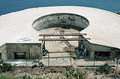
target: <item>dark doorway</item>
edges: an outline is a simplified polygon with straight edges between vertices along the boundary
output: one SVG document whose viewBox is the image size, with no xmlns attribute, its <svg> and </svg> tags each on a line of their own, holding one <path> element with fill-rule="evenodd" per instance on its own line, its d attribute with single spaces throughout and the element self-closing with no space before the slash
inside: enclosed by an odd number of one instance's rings
<svg viewBox="0 0 120 79">
<path fill-rule="evenodd" d="M 95 58 L 98 59 L 104 60 L 110 58 L 110 51 L 95 51 Z"/>
<path fill-rule="evenodd" d="M 20 52 L 22 51 L 17 51 L 13 52 L 14 54 L 14 58 L 17 59 L 26 59 L 26 52 L 24 51 Z"/>
</svg>

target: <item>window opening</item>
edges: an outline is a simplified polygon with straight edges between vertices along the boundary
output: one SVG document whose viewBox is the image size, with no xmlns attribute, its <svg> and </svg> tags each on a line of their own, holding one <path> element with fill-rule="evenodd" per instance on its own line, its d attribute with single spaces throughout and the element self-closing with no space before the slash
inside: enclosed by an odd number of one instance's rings
<svg viewBox="0 0 120 79">
<path fill-rule="evenodd" d="M 14 59 L 26 59 L 26 52 L 24 51 L 17 51 L 13 52 L 14 54 Z"/>
</svg>

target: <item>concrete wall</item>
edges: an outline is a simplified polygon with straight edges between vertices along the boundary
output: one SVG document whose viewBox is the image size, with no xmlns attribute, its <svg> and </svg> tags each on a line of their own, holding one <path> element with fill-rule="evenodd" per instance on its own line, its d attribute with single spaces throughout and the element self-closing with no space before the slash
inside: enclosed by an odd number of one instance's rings
<svg viewBox="0 0 120 79">
<path fill-rule="evenodd" d="M 105 50 L 111 51 L 111 47 L 103 46 L 103 45 L 91 44 L 91 51 L 99 50 L 99 51 L 104 50 L 107 51 Z"/>
<path fill-rule="evenodd" d="M 7 55 L 6 44 L 5 44 L 0 47 L 1 57 L 3 59 L 7 59 Z"/>
<path fill-rule="evenodd" d="M 81 30 L 87 27 L 89 24 L 88 20 L 84 17 L 79 15 L 67 13 L 58 13 L 56 14 L 52 14 L 41 17 L 37 19 L 33 22 L 33 27 L 38 31 L 42 29 L 53 27 L 59 27 L 72 28 L 77 30 Z"/>
<path fill-rule="evenodd" d="M 7 54 L 7 59 L 14 59 L 14 53 L 12 52 L 18 51 L 22 51 L 20 52 L 25 51 L 26 53 L 26 59 L 33 59 L 42 58 L 41 47 L 41 43 L 8 43 L 7 45 L 6 43 L 6 48 L 7 52 L 6 50 Z"/>
<path fill-rule="evenodd" d="M 91 44 L 91 49 L 90 58 L 92 58 L 93 60 L 95 51 L 105 51 L 110 53 L 110 57 L 112 52 L 111 49 L 111 47 L 103 46 L 104 45 Z"/>
<path fill-rule="evenodd" d="M 95 51 L 110 51 L 110 58 L 116 57 L 115 56 L 115 51 L 110 49 L 113 47 L 102 46 L 104 45 L 102 45 L 92 44 L 87 41 L 79 41 L 79 47 L 80 49 L 82 44 L 83 46 L 83 51 L 86 47 L 87 49 L 88 57 L 92 59 L 94 58 L 94 55 Z"/>
<path fill-rule="evenodd" d="M 83 51 L 85 50 L 86 47 L 86 52 L 89 57 L 91 50 L 91 44 L 87 41 L 79 41 L 79 47 L 78 48 Z"/>
</svg>

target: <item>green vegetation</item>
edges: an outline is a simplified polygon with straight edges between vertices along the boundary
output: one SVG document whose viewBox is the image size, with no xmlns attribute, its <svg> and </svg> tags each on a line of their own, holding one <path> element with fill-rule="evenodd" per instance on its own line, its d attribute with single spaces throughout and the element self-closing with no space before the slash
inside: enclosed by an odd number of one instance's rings
<svg viewBox="0 0 120 79">
<path fill-rule="evenodd" d="M 0 72 L 13 71 L 13 66 L 10 64 L 5 62 L 4 60 L 0 59 Z"/>
<path fill-rule="evenodd" d="M 120 15 L 120 12 L 118 11 L 115 13 Z"/>
<path fill-rule="evenodd" d="M 97 67 L 95 74 L 102 73 L 100 74 L 104 73 L 107 74 L 111 73 L 111 68 L 106 62 L 103 66 L 102 64 L 98 69 Z"/>
<path fill-rule="evenodd" d="M 85 73 L 82 72 L 81 69 L 76 68 L 78 69 L 71 68 L 73 69 L 69 69 L 71 70 L 67 71 L 66 76 L 67 74 L 67 78 L 78 79 L 87 79 L 85 77 Z"/>
<path fill-rule="evenodd" d="M 51 75 L 46 76 L 42 76 L 39 78 L 32 78 L 31 75 L 28 74 L 22 77 L 15 77 L 7 75 L 0 74 L 0 79 L 66 79 L 64 78 L 60 77 L 62 78 L 57 77 L 53 77 L 53 75 L 49 76 Z"/>
<path fill-rule="evenodd" d="M 7 75 L 0 74 L 0 79 L 19 79 L 17 78 Z"/>
<path fill-rule="evenodd" d="M 32 67 L 21 67 L 13 66 L 1 60 L 2 61 L 0 61 L 2 65 L 0 65 L 0 70 L 1 68 L 0 75 L 0 79 L 67 79 L 65 78 L 72 79 L 87 79 L 87 75 L 85 74 L 90 74 L 90 73 L 94 74 L 94 69 L 92 68 L 81 68 L 77 67 L 79 68 L 74 68 L 70 66 L 62 67 L 49 67 L 41 66 L 41 62 L 40 64 L 40 66 L 36 60 L 36 64 L 37 63 L 35 68 L 35 65 L 32 69 Z M 101 74 L 107 78 L 107 77 L 116 78 L 120 79 L 119 74 L 120 76 L 120 70 L 115 70 L 117 69 L 111 68 L 106 62 L 106 64 L 99 66 L 101 67 L 96 68 L 95 74 L 97 75 L 101 75 Z"/>
</svg>

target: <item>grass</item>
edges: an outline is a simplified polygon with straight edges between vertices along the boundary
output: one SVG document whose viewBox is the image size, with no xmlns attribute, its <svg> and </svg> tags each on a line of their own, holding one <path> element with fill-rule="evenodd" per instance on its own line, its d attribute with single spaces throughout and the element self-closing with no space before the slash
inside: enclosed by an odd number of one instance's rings
<svg viewBox="0 0 120 79">
<path fill-rule="evenodd" d="M 18 79 L 18 78 L 7 75 L 0 74 L 0 79 Z"/>
</svg>

